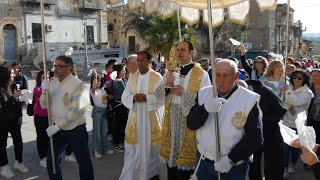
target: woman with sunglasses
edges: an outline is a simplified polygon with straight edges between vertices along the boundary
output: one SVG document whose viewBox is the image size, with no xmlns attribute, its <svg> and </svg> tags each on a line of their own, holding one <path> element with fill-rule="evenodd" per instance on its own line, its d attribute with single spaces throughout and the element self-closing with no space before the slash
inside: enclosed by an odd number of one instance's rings
<svg viewBox="0 0 320 180">
<path fill-rule="evenodd" d="M 259 80 L 262 75 L 264 74 L 266 67 L 267 69 L 268 63 L 267 59 L 261 56 L 257 56 L 254 62 L 253 63 L 253 67 L 250 66 L 248 62 L 247 62 L 245 58 L 245 54 L 246 50 L 244 45 L 242 43 L 240 46 L 240 51 L 241 57 L 240 55 L 241 63 L 242 65 L 245 70 L 248 74 L 249 75 L 249 79 L 254 80 Z"/>
<path fill-rule="evenodd" d="M 310 79 L 306 71 L 300 70 L 295 70 L 290 76 L 290 80 L 289 89 L 285 91 L 285 103 L 287 106 L 288 111 L 283 118 L 283 124 L 287 126 L 296 131 L 297 131 L 295 122 L 298 114 L 302 112 L 307 111 L 312 98 L 314 96 L 312 92 L 309 87 Z M 291 147 L 284 143 L 284 163 L 285 169 L 284 174 L 284 178 L 288 178 L 289 174 L 295 173 L 295 167 L 300 151 L 298 148 Z"/>
</svg>

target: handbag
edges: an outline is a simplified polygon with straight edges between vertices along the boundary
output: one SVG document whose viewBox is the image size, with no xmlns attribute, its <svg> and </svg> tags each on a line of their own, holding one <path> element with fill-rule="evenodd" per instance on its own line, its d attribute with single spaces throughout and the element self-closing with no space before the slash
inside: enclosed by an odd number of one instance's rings
<svg viewBox="0 0 320 180">
<path fill-rule="evenodd" d="M 34 96 L 31 105 L 29 102 L 27 105 L 27 115 L 32 116 L 34 116 Z"/>
</svg>

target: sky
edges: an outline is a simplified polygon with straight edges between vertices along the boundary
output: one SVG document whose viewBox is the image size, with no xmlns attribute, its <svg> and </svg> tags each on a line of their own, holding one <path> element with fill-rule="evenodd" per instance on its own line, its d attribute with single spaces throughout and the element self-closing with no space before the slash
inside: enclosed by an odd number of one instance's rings
<svg viewBox="0 0 320 180">
<path fill-rule="evenodd" d="M 295 10 L 294 15 L 294 19 L 295 21 L 299 20 L 302 22 L 302 26 L 307 28 L 307 32 L 306 30 L 305 33 L 320 33 L 320 21 L 319 21 L 320 1 L 318 0 L 290 0 L 290 6 Z M 287 3 L 287 0 L 278 0 L 278 3 Z"/>
</svg>

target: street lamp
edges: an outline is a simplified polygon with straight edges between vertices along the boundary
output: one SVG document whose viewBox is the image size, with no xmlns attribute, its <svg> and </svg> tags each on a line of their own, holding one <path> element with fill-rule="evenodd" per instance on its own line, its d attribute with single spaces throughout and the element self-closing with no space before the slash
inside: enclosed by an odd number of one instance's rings
<svg viewBox="0 0 320 180">
<path fill-rule="evenodd" d="M 82 19 L 82 21 L 84 28 L 84 37 L 85 53 L 85 60 L 83 70 L 83 77 L 84 75 L 84 78 L 87 73 L 88 60 L 87 49 L 87 34 L 86 30 L 87 20 L 84 16 Z"/>
</svg>

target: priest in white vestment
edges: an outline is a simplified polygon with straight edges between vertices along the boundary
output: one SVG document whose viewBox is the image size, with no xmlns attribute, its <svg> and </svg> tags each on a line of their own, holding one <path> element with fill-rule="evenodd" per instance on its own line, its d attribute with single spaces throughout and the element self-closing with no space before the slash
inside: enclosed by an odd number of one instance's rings
<svg viewBox="0 0 320 180">
<path fill-rule="evenodd" d="M 143 51 L 138 53 L 137 62 L 138 68 L 139 70 L 130 75 L 128 82 L 121 99 L 123 104 L 130 110 L 127 123 L 125 137 L 125 151 L 124 164 L 120 178 L 120 180 L 145 180 L 155 178 L 159 175 L 160 164 L 160 144 L 161 132 L 163 113 L 163 109 L 165 97 L 164 83 L 161 75 L 150 68 L 152 54 Z"/>
</svg>

